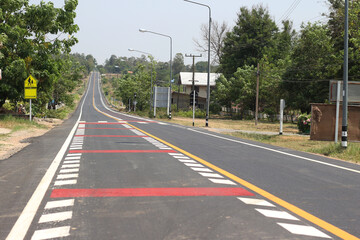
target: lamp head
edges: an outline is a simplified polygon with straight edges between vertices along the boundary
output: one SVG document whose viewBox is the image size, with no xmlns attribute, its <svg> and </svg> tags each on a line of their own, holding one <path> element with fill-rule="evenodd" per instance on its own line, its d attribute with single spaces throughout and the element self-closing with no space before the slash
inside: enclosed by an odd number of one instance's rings
<svg viewBox="0 0 360 240">
<path fill-rule="evenodd" d="M 147 30 L 145 29 L 140 28 L 139 31 L 145 33 L 143 32 L 147 32 Z"/>
<path fill-rule="evenodd" d="M 128 51 L 134 51 L 134 49 L 130 48 L 129 47 Z"/>
</svg>

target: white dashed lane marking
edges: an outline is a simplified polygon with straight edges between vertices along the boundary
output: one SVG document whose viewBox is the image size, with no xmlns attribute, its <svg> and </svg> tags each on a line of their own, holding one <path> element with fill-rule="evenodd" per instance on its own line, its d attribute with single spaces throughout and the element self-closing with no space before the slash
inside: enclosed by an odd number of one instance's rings
<svg viewBox="0 0 360 240">
<path fill-rule="evenodd" d="M 57 179 L 65 179 L 78 178 L 79 174 L 59 174 L 57 177 Z"/>
<path fill-rule="evenodd" d="M 219 174 L 215 173 L 198 172 L 199 174 L 205 177 L 216 178 L 225 178 Z"/>
<path fill-rule="evenodd" d="M 184 159 L 178 159 L 180 162 L 185 163 L 198 163 L 196 161 L 189 159 L 190 160 Z"/>
<path fill-rule="evenodd" d="M 211 169 L 207 168 L 203 168 L 191 167 L 192 170 L 199 172 L 213 172 Z"/>
<path fill-rule="evenodd" d="M 67 220 L 72 218 L 72 211 L 63 211 L 65 212 L 52 213 L 48 214 L 44 214 L 40 217 L 39 222 L 39 223 L 54 222 L 58 222 Z"/>
<path fill-rule="evenodd" d="M 81 153 L 71 153 L 67 154 L 68 157 L 77 156 L 81 156 Z"/>
<path fill-rule="evenodd" d="M 238 197 L 238 199 L 247 204 L 261 206 L 271 207 L 275 207 L 274 205 L 267 201 L 263 199 L 258 199 L 244 198 Z"/>
<path fill-rule="evenodd" d="M 47 202 L 47 203 L 45 207 L 45 209 L 49 209 L 65 207 L 69 207 L 74 205 L 75 200 L 73 199 L 67 199 L 65 200 L 61 200 L 51 201 Z"/>
<path fill-rule="evenodd" d="M 288 213 L 283 211 L 274 210 L 264 209 L 254 209 L 259 212 L 263 215 L 267 217 L 274 218 L 290 220 L 294 220 L 299 221 L 299 219 Z"/>
<path fill-rule="evenodd" d="M 230 180 L 226 179 L 222 179 L 208 178 L 208 179 L 214 183 L 221 184 L 233 185 L 237 185 L 236 183 Z"/>
<path fill-rule="evenodd" d="M 59 180 L 55 181 L 54 186 L 58 186 L 69 185 L 73 185 L 77 183 L 77 180 L 75 179 L 71 179 L 73 180 Z"/>
<path fill-rule="evenodd" d="M 71 169 L 64 169 L 60 170 L 59 174 L 60 173 L 70 173 L 79 172 L 79 168 L 75 168 Z"/>
<path fill-rule="evenodd" d="M 215 173 L 210 169 L 205 167 L 201 164 L 196 161 L 191 159 L 183 154 L 179 153 L 169 153 L 169 155 L 176 159 L 200 174 L 201 175 L 208 178 L 212 182 L 218 184 L 236 185 L 238 184 L 228 179 L 224 179 L 222 175 Z M 314 227 L 302 225 L 294 224 L 276 223 L 281 226 L 290 232 L 294 234 L 310 236 L 315 237 L 319 237 L 330 238 L 330 237 Z M 299 221 L 301 220 L 285 211 L 262 209 L 256 209 L 256 211 L 269 218 L 282 219 L 290 221 Z M 263 199 L 243 198 L 238 197 L 239 200 L 246 204 L 267 207 L 271 207 L 276 208 L 276 206 L 269 202 Z M 153 140 L 149 140 L 147 141 L 153 142 Z"/>
<path fill-rule="evenodd" d="M 137 135 L 142 136 L 147 136 L 145 134 L 135 129 L 128 129 Z"/>
<path fill-rule="evenodd" d="M 69 161 L 64 161 L 64 164 L 69 164 L 80 163 L 80 160 L 67 160 Z"/>
<path fill-rule="evenodd" d="M 64 224 L 66 220 L 72 219 L 73 211 L 68 209 L 73 207 L 75 200 L 73 199 L 68 199 L 64 200 L 49 201 L 45 206 L 45 211 L 53 211 L 50 213 L 43 213 L 40 218 L 38 222 L 40 228 L 46 227 L 48 228 L 37 230 L 33 233 L 32 240 L 41 240 L 66 237 L 70 235 L 70 226 L 65 226 L 54 228 L 49 228 L 45 224 L 53 223 L 60 224 Z M 81 153 L 68 153 L 65 158 L 62 165 L 54 183 L 54 188 L 61 186 L 77 184 L 77 179 L 79 175 L 80 160 L 82 155 Z M 76 137 L 75 135 L 69 149 L 82 149 L 83 137 Z M 82 135 L 86 134 L 84 129 L 77 129 L 76 134 Z M 54 212 L 54 210 L 59 210 L 63 208 L 67 208 L 66 211 Z"/>
<path fill-rule="evenodd" d="M 331 239 L 331 237 L 317 229 L 311 226 L 307 226 L 294 224 L 282 223 L 276 223 L 279 225 L 284 228 L 290 232 L 294 234 L 307 236 L 316 237 L 327 238 Z"/>
<path fill-rule="evenodd" d="M 202 164 L 194 163 L 184 163 L 186 166 L 191 167 L 203 167 L 203 165 Z"/>
<path fill-rule="evenodd" d="M 191 159 L 189 157 L 183 156 L 173 156 L 174 158 L 181 159 Z"/>
<path fill-rule="evenodd" d="M 70 235 L 70 226 L 66 226 L 62 227 L 52 228 L 40 230 L 35 231 L 31 239 L 32 240 L 42 240 L 49 239 L 66 237 Z"/>
<path fill-rule="evenodd" d="M 71 157 L 65 157 L 65 160 L 77 160 L 81 159 L 81 156 L 75 156 Z"/>
<path fill-rule="evenodd" d="M 63 168 L 76 168 L 80 167 L 80 164 L 64 164 L 60 167 Z"/>
</svg>

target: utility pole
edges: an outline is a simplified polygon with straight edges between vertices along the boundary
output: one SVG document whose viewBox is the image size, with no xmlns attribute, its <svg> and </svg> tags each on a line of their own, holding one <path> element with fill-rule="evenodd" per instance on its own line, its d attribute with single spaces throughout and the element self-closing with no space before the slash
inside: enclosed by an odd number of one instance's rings
<svg viewBox="0 0 360 240">
<path fill-rule="evenodd" d="M 348 12 L 349 4 L 348 0 L 345 0 L 345 24 L 344 45 L 344 53 L 343 82 L 343 106 L 342 127 L 342 140 L 341 144 L 343 148 L 347 148 L 347 138 L 348 134 L 347 130 L 348 104 Z"/>
<path fill-rule="evenodd" d="M 259 79 L 260 75 L 259 66 L 259 62 L 257 65 L 257 76 L 256 91 L 256 100 L 255 115 L 255 125 L 259 124 L 258 123 L 258 110 L 259 94 Z"/>
<path fill-rule="evenodd" d="M 194 127 L 195 111 L 195 102 L 196 98 L 195 87 L 194 82 L 195 84 L 195 57 L 202 57 L 202 55 L 185 54 L 186 57 L 192 57 L 193 59 L 193 64 L 192 69 L 193 67 L 192 85 L 193 101 L 193 125 Z"/>
</svg>

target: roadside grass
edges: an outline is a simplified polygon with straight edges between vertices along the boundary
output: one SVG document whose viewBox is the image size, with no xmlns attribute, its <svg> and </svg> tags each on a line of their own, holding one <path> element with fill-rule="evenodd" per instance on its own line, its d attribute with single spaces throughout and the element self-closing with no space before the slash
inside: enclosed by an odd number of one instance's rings
<svg viewBox="0 0 360 240">
<path fill-rule="evenodd" d="M 0 128 L 6 128 L 11 130 L 11 132 L 14 132 L 22 130 L 31 128 L 35 128 L 46 129 L 47 127 L 43 125 L 33 121 L 30 122 L 29 120 L 21 118 L 19 118 L 9 115 L 3 115 L 5 116 L 0 116 Z M 4 135 L 8 135 L 6 134 L 1 134 Z"/>
<path fill-rule="evenodd" d="M 245 139 L 257 141 L 268 144 L 282 147 L 300 151 L 318 154 L 338 159 L 349 161 L 356 163 L 360 163 L 360 143 L 354 142 L 350 142 L 347 149 L 342 148 L 340 143 L 335 144 L 335 143 L 327 141 L 314 141 L 309 139 L 309 136 L 288 136 L 255 134 L 251 133 L 252 134 L 237 132 L 231 133 L 224 133 L 229 135 Z"/>
<path fill-rule="evenodd" d="M 323 155 L 341 159 L 354 162 L 356 163 L 360 163 L 360 143 L 356 143 L 350 142 L 346 150 L 342 147 L 340 143 L 334 144 L 336 143 L 328 143 L 324 146 L 316 148 L 311 149 L 311 152 L 321 154 Z"/>
<path fill-rule="evenodd" d="M 43 115 L 49 118 L 54 118 L 63 120 L 69 117 L 70 114 L 73 113 L 81 99 L 85 91 L 87 82 L 88 81 L 86 77 L 85 79 L 82 80 L 82 84 L 79 85 L 72 93 L 72 94 L 74 97 L 74 99 L 73 104 L 64 106 L 59 109 L 55 110 L 54 109 L 46 110 L 45 114 Z"/>
<path fill-rule="evenodd" d="M 279 132 L 279 123 L 277 122 L 260 121 L 256 127 L 254 121 L 248 120 L 241 120 L 219 119 L 209 119 L 209 128 L 222 129 L 240 130 L 251 131 L 274 132 Z M 182 125 L 188 126 L 192 126 L 192 118 L 180 117 L 173 117 L 171 120 L 161 119 L 163 121 L 168 121 Z M 292 123 L 284 123 L 283 132 L 297 134 L 298 132 L 297 125 Z M 200 127 L 205 127 L 205 119 L 199 119 L 195 118 L 195 126 Z"/>
<path fill-rule="evenodd" d="M 360 143 L 354 142 L 349 142 L 347 149 L 343 149 L 339 143 L 336 144 L 328 141 L 311 141 L 309 135 L 268 135 L 256 133 L 234 132 L 224 131 L 221 133 L 245 139 L 256 141 L 272 145 L 300 151 L 312 153 L 356 163 L 360 163 Z M 257 126 L 255 126 L 254 121 L 244 120 L 235 120 L 209 119 L 209 128 L 218 129 L 224 129 L 265 132 L 279 132 L 279 123 L 263 122 L 259 122 Z M 186 126 L 192 126 L 192 118 L 175 117 L 171 120 L 162 119 L 162 120 Z M 284 123 L 283 133 L 288 133 L 297 134 L 298 130 L 296 124 L 288 123 Z M 195 126 L 200 127 L 205 127 L 205 119 L 195 119 Z"/>
<path fill-rule="evenodd" d="M 75 107 L 76 105 L 72 106 L 65 106 L 59 109 L 55 110 L 46 110 L 45 116 L 49 118 L 54 118 L 63 120 L 64 119 L 68 117 L 70 113 L 72 113 L 75 109 Z"/>
</svg>

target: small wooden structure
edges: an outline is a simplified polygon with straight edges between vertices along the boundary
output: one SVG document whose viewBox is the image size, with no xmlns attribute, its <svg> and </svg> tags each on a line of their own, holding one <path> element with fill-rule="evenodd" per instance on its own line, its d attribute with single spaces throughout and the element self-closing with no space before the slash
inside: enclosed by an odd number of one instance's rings
<svg viewBox="0 0 360 240">
<path fill-rule="evenodd" d="M 336 109 L 336 105 L 332 104 L 317 104 L 313 103 L 315 104 L 311 104 L 311 123 L 310 140 L 316 140 L 333 141 L 335 138 Z M 360 141 L 360 106 L 348 106 L 348 141 Z M 338 133 L 339 139 L 341 139 L 342 115 L 342 107 L 340 104 L 339 124 Z"/>
</svg>

